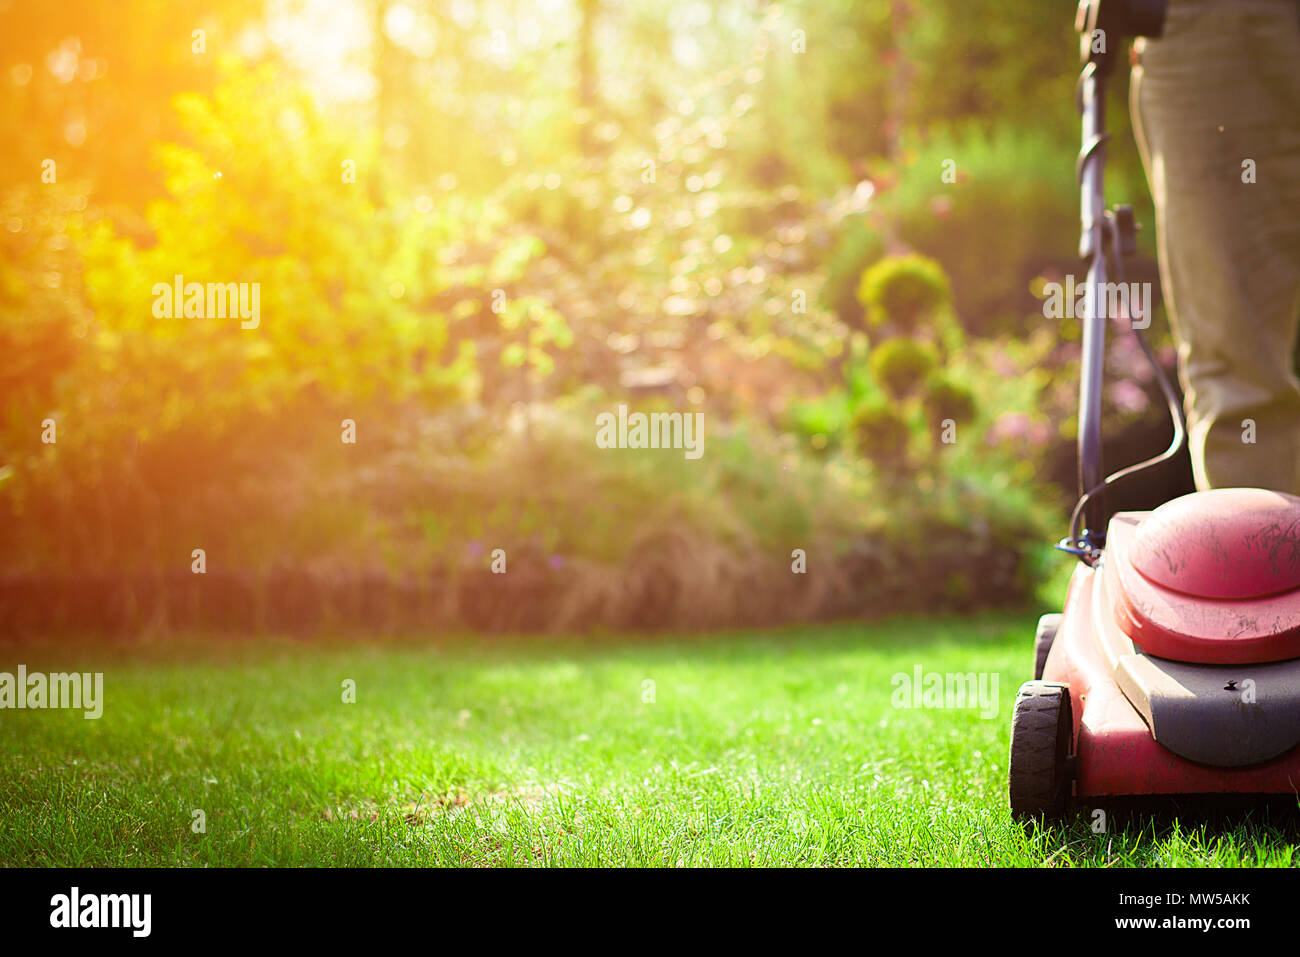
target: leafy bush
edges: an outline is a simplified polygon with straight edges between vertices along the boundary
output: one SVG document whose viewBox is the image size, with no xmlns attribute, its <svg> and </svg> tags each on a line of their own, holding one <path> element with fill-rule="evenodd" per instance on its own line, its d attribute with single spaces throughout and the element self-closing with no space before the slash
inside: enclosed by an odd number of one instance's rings
<svg viewBox="0 0 1300 957">
<path fill-rule="evenodd" d="M 911 432 L 907 421 L 897 412 L 888 407 L 868 406 L 858 410 L 853 419 L 852 426 L 859 453 L 886 467 L 895 468 L 906 464 Z"/>
<path fill-rule="evenodd" d="M 901 401 L 917 393 L 937 362 L 934 350 L 926 344 L 909 339 L 888 339 L 870 352 L 870 370 L 874 378 L 890 397 Z"/>
<path fill-rule="evenodd" d="M 971 232 L 964 190 L 997 164 L 975 152 L 956 153 L 963 178 L 936 195 L 926 156 L 866 182 L 859 158 L 891 145 L 862 89 L 886 89 L 890 70 L 877 63 L 866 86 L 826 58 L 795 58 L 770 41 L 788 26 L 778 7 L 764 8 L 752 51 L 734 30 L 697 31 L 718 75 L 664 76 L 575 112 L 562 97 L 570 65 L 545 41 L 505 68 L 474 70 L 482 29 L 447 19 L 438 32 L 441 73 L 393 39 L 373 101 L 323 108 L 270 53 L 253 65 L 203 65 L 202 94 L 162 95 L 132 128 L 161 131 L 110 145 L 98 128 L 79 157 L 103 179 L 153 153 L 158 178 L 119 192 L 127 208 L 107 207 L 98 186 L 65 182 L 3 192 L 0 348 L 6 417 L 0 423 L 0 566 L 6 574 L 69 574 L 82 607 L 111 604 L 129 626 L 248 610 L 249 621 L 317 621 L 321 606 L 366 623 L 398 607 L 469 627 L 631 627 L 783 620 L 1024 597 L 1024 530 L 1034 522 L 1024 468 L 985 438 L 1012 408 L 1033 407 L 1032 376 L 1034 355 L 1016 355 L 1018 382 L 986 374 L 990 352 L 962 349 L 951 301 L 970 302 L 970 263 L 955 258 L 953 287 L 936 259 L 887 256 L 900 242 L 949 253 L 928 215 Z M 595 449 L 590 415 L 625 401 L 636 408 L 703 412 L 710 432 L 705 460 Z M 155 289 L 181 274 L 189 282 L 258 282 L 261 324 L 155 312 Z M 22 129 L 34 106 L 58 95 L 58 134 L 81 113 L 100 49 L 59 54 L 87 67 L 82 79 L 6 83 L 7 129 Z M 814 36 L 857 22 L 856 47 L 896 49 L 890 5 L 874 0 L 867 8 L 818 11 Z M 798 109 L 808 88 L 834 91 L 835 117 Z M 506 549 L 513 574 L 503 583 L 484 568 L 492 548 Z M 963 424 L 956 446 L 937 437 L 936 416 Z M 207 549 L 210 578 L 188 575 L 194 547 Z M 395 118 L 423 110 L 404 148 Z M 1038 441 L 1041 415 L 1005 443 Z M 948 111 L 961 112 L 949 76 L 938 74 Z M 793 573 L 793 551 L 805 550 L 814 575 Z M 59 442 L 41 442 L 43 419 L 57 421 Z M 970 588 L 969 565 L 985 569 L 991 582 Z M 803 149 L 834 138 L 843 156 Z M 356 427 L 356 445 L 339 440 L 342 422 Z M 867 304 L 871 336 L 853 330 Z"/>
<path fill-rule="evenodd" d="M 928 416 L 935 421 L 951 420 L 957 424 L 965 424 L 973 421 L 976 415 L 976 400 L 971 390 L 941 378 L 935 377 L 928 382 L 923 401 Z"/>
<path fill-rule="evenodd" d="M 941 266 L 935 261 L 919 255 L 888 257 L 863 272 L 857 295 L 864 306 L 868 329 L 876 330 L 888 324 L 899 335 L 913 335 L 922 324 L 934 322 L 942 309 L 949 304 L 951 296 L 947 279 Z"/>
</svg>

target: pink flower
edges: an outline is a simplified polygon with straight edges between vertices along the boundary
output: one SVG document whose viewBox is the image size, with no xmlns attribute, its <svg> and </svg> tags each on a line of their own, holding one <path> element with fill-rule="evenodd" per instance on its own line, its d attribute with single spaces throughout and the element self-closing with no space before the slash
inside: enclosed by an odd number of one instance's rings
<svg viewBox="0 0 1300 957">
<path fill-rule="evenodd" d="M 990 446 L 1016 439 L 1027 439 L 1030 433 L 1032 423 L 1029 416 L 1025 413 L 1019 412 L 1010 412 L 1000 415 L 988 431 L 986 437 Z"/>
<path fill-rule="evenodd" d="M 1110 387 L 1110 398 L 1118 408 L 1126 412 L 1137 413 L 1143 411 L 1149 404 L 1148 397 L 1144 390 L 1130 380 L 1120 380 L 1113 383 Z"/>
<path fill-rule="evenodd" d="M 1046 423 L 1034 421 L 1026 412 L 1009 412 L 1001 415 L 988 430 L 985 437 L 987 444 L 995 446 L 1007 442 L 1020 442 L 1035 446 L 1040 446 L 1048 442 L 1050 435 L 1050 429 Z"/>
</svg>

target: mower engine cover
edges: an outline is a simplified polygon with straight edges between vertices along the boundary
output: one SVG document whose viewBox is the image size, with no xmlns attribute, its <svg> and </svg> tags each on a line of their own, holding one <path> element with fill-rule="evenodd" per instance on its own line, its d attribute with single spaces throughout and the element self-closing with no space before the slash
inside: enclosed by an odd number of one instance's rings
<svg viewBox="0 0 1300 957">
<path fill-rule="evenodd" d="M 1104 565 L 1114 618 L 1128 637 L 1148 655 L 1190 663 L 1233 664 L 1279 661 L 1300 657 L 1300 497 L 1251 487 L 1196 492 L 1170 501 L 1150 513 L 1119 513 L 1110 524 Z"/>
</svg>

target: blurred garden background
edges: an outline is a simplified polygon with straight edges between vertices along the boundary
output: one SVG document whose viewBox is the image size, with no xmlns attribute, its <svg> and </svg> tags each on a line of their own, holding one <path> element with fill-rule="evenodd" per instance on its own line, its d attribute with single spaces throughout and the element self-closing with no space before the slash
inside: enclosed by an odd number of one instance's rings
<svg viewBox="0 0 1300 957">
<path fill-rule="evenodd" d="M 690 629 L 1023 605 L 1069 560 L 1052 550 L 1073 497 L 1077 321 L 1044 318 L 1043 285 L 1078 273 L 1074 3 L 977 0 L 619 0 L 0 0 L 0 633 L 447 627 L 489 632 Z M 1133 342 L 1117 336 L 1109 356 L 1107 455 L 1116 467 L 1164 448 L 1170 433 L 1155 385 Z M 618 409 L 703 414 L 703 454 L 598 447 L 595 420 Z M 193 282 L 259 283 L 260 320 L 158 316 L 153 288 L 179 275 Z M 1107 191 L 1148 225 L 1130 280 L 1156 282 L 1149 200 L 1123 108 L 1116 108 Z M 1180 462 L 1117 506 L 1150 506 L 1185 489 L 1188 470 Z M 1163 310 L 1152 330 L 1172 366 Z"/>
</svg>

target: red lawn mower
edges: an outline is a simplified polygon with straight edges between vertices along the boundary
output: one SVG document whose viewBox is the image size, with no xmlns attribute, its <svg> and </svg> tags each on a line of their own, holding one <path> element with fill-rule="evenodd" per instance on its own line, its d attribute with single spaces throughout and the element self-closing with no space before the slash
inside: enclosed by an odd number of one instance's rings
<svg viewBox="0 0 1300 957">
<path fill-rule="evenodd" d="M 1082 379 L 1079 412 L 1079 475 L 1081 496 L 1071 518 L 1070 535 L 1057 546 L 1078 558 L 1063 612 L 1042 617 L 1036 634 L 1034 677 L 1020 688 L 1014 708 L 1010 753 L 1010 807 L 1020 821 L 1060 817 L 1075 800 L 1164 795 L 1296 795 L 1300 784 L 1300 497 L 1261 489 L 1222 489 L 1185 494 L 1152 511 L 1107 513 L 1103 493 L 1117 481 L 1176 456 L 1186 438 L 1181 402 L 1139 329 L 1128 323 L 1155 372 L 1175 425 L 1172 445 L 1159 456 L 1101 478 L 1100 412 L 1108 298 L 1105 294 L 1108 272 L 1122 282 L 1123 259 L 1136 249 L 1132 209 L 1106 210 L 1103 197 L 1104 92 L 1122 36 L 1159 36 L 1163 22 L 1164 0 L 1082 0 L 1076 25 L 1081 30 L 1084 65 L 1078 88 L 1083 140 L 1078 163 L 1082 202 L 1081 258 L 1089 263 L 1082 330 Z"/>
</svg>

